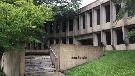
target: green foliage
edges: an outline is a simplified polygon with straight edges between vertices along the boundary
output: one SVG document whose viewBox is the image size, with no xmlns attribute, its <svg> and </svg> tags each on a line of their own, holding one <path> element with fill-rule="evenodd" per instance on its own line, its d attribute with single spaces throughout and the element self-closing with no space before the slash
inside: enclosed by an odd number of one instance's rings
<svg viewBox="0 0 135 76">
<path fill-rule="evenodd" d="M 13 49 L 20 49 L 24 48 L 22 47 L 25 42 L 36 41 L 37 41 L 42 37 L 43 31 L 43 27 L 44 27 L 43 23 L 46 21 L 51 21 L 53 19 L 53 15 L 54 13 L 51 7 L 46 6 L 48 5 L 42 4 L 38 6 L 34 5 L 33 2 L 30 1 L 28 2 L 24 0 L 15 0 L 17 1 L 12 0 L 14 1 L 11 3 L 4 2 L 0 1 L 0 48 L 3 48 L 1 50 L 8 50 L 6 51 Z"/>
<path fill-rule="evenodd" d="M 115 5 L 121 5 L 121 8 L 118 14 L 117 13 L 117 18 L 115 19 L 119 20 L 123 18 L 125 13 L 128 12 L 128 15 L 132 17 L 133 16 L 135 15 L 135 0 L 112 0 L 112 3 L 113 1 Z"/>
<path fill-rule="evenodd" d="M 104 56 L 99 59 L 92 61 L 91 61 L 87 63 L 71 69 L 67 70 L 66 73 L 69 76 L 135 76 L 135 51 L 113 51 L 115 52 L 106 53 L 105 56 Z"/>
</svg>

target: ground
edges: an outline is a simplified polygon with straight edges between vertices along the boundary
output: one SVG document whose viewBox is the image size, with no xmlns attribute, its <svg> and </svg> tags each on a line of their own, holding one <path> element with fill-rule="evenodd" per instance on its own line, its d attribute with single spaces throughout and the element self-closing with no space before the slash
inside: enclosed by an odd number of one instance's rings
<svg viewBox="0 0 135 76">
<path fill-rule="evenodd" d="M 100 58 L 95 60 L 82 65 L 76 67 L 68 70 L 67 69 L 66 74 L 69 76 L 135 76 L 135 51 L 114 51 L 112 52 L 105 52 L 104 56 Z"/>
</svg>

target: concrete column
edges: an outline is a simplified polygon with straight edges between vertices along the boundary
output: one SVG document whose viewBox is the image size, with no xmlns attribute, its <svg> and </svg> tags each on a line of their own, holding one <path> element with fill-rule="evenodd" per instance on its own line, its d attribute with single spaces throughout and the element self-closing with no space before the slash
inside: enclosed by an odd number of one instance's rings
<svg viewBox="0 0 135 76">
<path fill-rule="evenodd" d="M 90 17 L 89 12 L 85 12 L 85 19 L 86 17 L 85 21 L 86 19 L 85 24 L 87 25 L 85 25 L 88 32 L 90 25 Z"/>
<path fill-rule="evenodd" d="M 95 9 L 92 9 L 92 15 L 93 13 L 92 17 L 93 21 L 92 19 L 93 23 L 93 26 L 97 25 L 97 13 Z"/>
<path fill-rule="evenodd" d="M 108 44 L 107 43 L 106 38 L 106 33 L 102 31 L 102 39 L 101 39 L 104 45 Z"/>
<path fill-rule="evenodd" d="M 56 43 L 56 39 L 55 38 L 53 42 L 54 42 L 55 45 Z"/>
<path fill-rule="evenodd" d="M 123 39 L 126 45 L 130 44 L 129 43 L 128 34 L 128 29 L 124 27 L 122 27 L 123 37 Z"/>
<path fill-rule="evenodd" d="M 81 15 L 79 15 L 79 31 L 82 32 L 83 28 L 83 20 Z"/>
<path fill-rule="evenodd" d="M 74 35 L 75 35 L 78 29 L 77 28 L 77 18 L 75 17 L 73 21 L 73 31 Z"/>
<path fill-rule="evenodd" d="M 100 7 L 100 12 L 101 16 L 100 14 L 101 18 L 100 16 L 101 25 L 104 25 L 102 24 L 106 23 L 106 12 L 104 11 L 106 11 L 104 6 L 102 4 Z"/>
<path fill-rule="evenodd" d="M 66 44 L 69 44 L 69 39 L 70 38 L 66 37 Z"/>
<path fill-rule="evenodd" d="M 93 46 L 98 46 L 98 39 L 97 34 L 93 33 Z"/>
<path fill-rule="evenodd" d="M 117 34 L 115 30 L 112 30 L 111 38 L 112 44 L 113 45 L 117 45 Z"/>
<path fill-rule="evenodd" d="M 110 1 L 110 17 L 111 15 L 110 20 L 112 24 L 114 20 L 115 22 L 116 18 L 116 8 L 113 2 Z"/>
</svg>

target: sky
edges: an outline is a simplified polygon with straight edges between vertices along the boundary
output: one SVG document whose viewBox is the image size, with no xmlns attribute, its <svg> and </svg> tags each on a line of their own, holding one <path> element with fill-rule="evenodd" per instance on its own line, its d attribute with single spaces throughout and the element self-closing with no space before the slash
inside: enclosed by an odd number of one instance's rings
<svg viewBox="0 0 135 76">
<path fill-rule="evenodd" d="M 82 2 L 80 3 L 82 3 L 81 7 L 83 7 L 97 0 L 82 0 Z"/>
</svg>

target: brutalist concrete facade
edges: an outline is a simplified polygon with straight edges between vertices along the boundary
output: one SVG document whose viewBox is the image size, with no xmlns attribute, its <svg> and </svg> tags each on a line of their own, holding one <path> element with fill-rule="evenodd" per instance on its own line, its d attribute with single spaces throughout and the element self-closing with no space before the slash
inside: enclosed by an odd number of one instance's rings
<svg viewBox="0 0 135 76">
<path fill-rule="evenodd" d="M 48 34 L 48 45 L 55 44 L 61 44 L 59 43 L 68 44 L 85 45 L 102 46 L 104 46 L 106 50 L 115 50 L 113 49 L 120 50 L 134 50 L 135 48 L 135 40 L 132 39 L 134 38 L 128 38 L 127 35 L 128 31 L 130 31 L 135 28 L 135 16 L 130 17 L 127 13 L 126 22 L 124 18 L 120 20 L 116 21 L 116 14 L 118 13 L 120 6 L 115 6 L 114 3 L 109 0 L 98 0 L 80 9 L 80 14 L 79 12 L 78 16 L 74 17 L 74 19 L 70 19 L 66 21 L 66 24 L 64 24 L 59 21 L 59 26 L 52 27 L 50 26 L 48 27 L 52 30 L 47 30 Z M 67 27 L 64 28 L 62 27 L 66 25 Z M 63 31 L 64 30 L 66 31 Z"/>
</svg>

